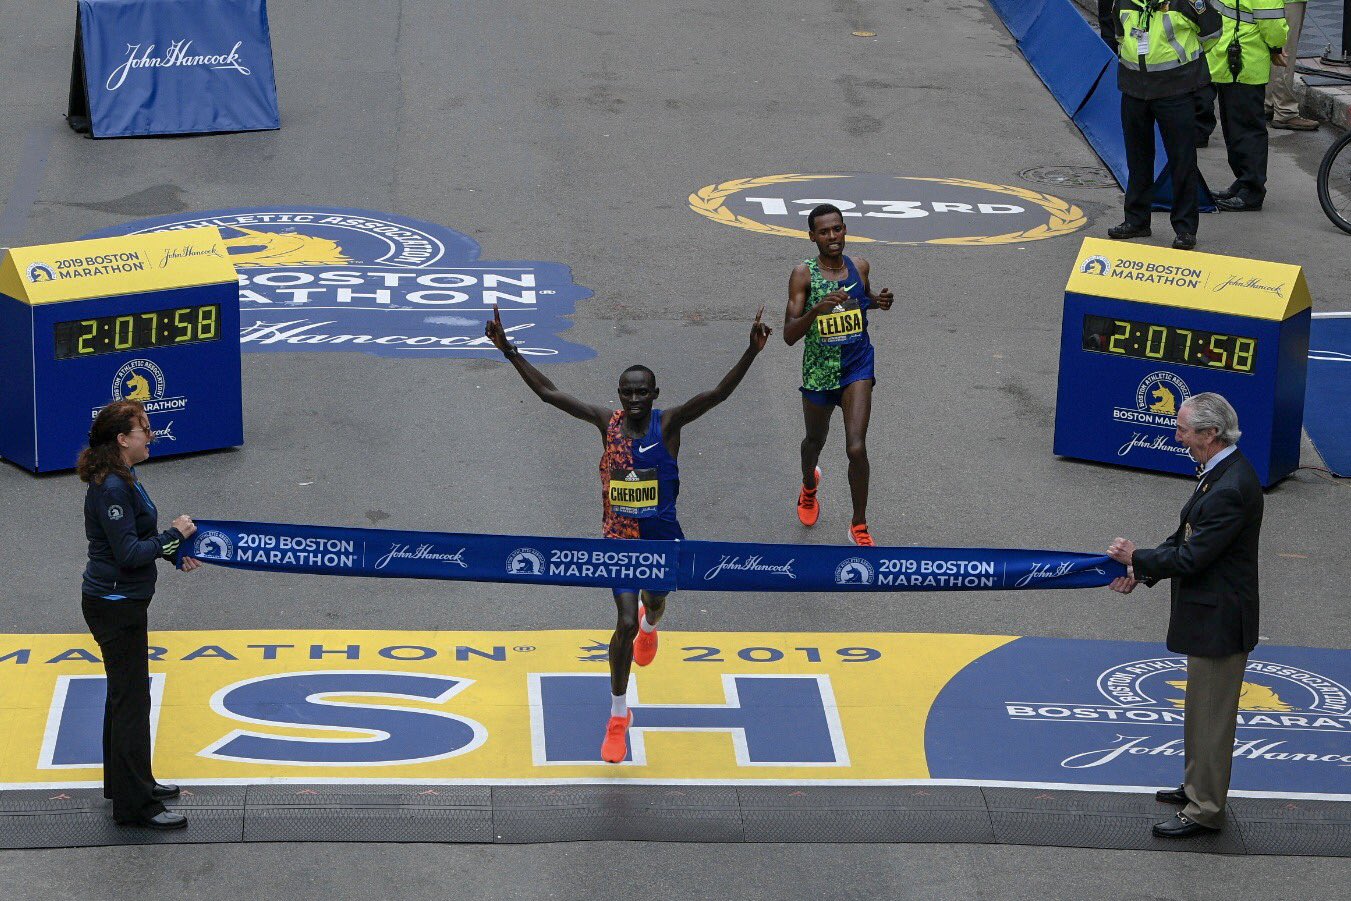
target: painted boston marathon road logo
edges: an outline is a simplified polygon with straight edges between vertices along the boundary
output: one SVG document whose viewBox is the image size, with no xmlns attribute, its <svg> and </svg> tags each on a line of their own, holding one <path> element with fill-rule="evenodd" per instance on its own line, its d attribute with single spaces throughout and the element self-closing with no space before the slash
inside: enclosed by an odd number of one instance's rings
<svg viewBox="0 0 1351 901">
<path fill-rule="evenodd" d="M 480 260 L 478 242 L 450 228 L 394 215 L 362 210 L 292 206 L 220 210 L 142 220 L 85 236 L 103 237 L 215 226 L 220 229 L 240 279 L 241 343 L 244 351 L 355 351 L 393 357 L 493 357 L 497 353 L 483 332 L 494 305 L 500 307 L 508 336 L 521 352 L 537 362 L 562 362 L 589 359 L 595 351 L 563 340 L 558 334 L 572 326 L 566 318 L 591 291 L 573 283 L 570 268 L 558 263 L 530 261 L 492 262 Z"/>
<path fill-rule="evenodd" d="M 851 241 L 855 243 L 928 244 L 979 246 L 1021 243 L 1073 233 L 1088 223 L 1082 210 L 1062 199 L 1022 188 L 954 178 L 929 178 L 868 174 L 788 174 L 735 180 L 700 188 L 688 198 L 692 210 L 716 221 L 761 233 L 807 239 L 806 214 L 818 204 L 830 203 L 842 209 Z"/>
<path fill-rule="evenodd" d="M 929 715 L 924 737 L 933 778 L 970 778 L 1025 783 L 1152 787 L 1176 785 L 1181 779 L 1184 759 L 1183 720 L 1187 694 L 1186 659 L 1152 644 L 1022 638 L 996 649 L 967 667 L 942 689 Z M 1346 652 L 1261 645 L 1250 655 L 1240 696 L 1232 786 L 1239 790 L 1345 795 L 1351 766 L 1351 679 Z M 984 738 L 977 743 L 960 739 L 978 731 Z"/>
</svg>

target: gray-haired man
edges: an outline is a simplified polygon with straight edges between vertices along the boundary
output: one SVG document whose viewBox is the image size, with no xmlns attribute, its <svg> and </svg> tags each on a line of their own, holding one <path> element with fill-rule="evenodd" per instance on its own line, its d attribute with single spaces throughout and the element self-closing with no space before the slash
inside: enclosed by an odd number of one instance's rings
<svg viewBox="0 0 1351 901">
<path fill-rule="evenodd" d="M 1182 509 L 1179 528 L 1154 550 L 1140 548 L 1120 536 L 1112 542 L 1107 554 L 1130 569 L 1111 584 L 1113 590 L 1128 594 L 1139 581 L 1151 586 L 1161 579 L 1171 579 L 1171 611 L 1167 640 L 1168 650 L 1188 655 L 1184 726 L 1185 772 L 1181 787 L 1156 793 L 1157 800 L 1185 805 L 1175 817 L 1153 826 L 1155 835 L 1176 839 L 1219 830 L 1223 825 L 1232 761 L 1239 698 L 1248 655 L 1258 641 L 1258 548 L 1264 501 L 1259 479 L 1247 458 L 1235 447 L 1240 435 L 1236 411 L 1221 395 L 1203 392 L 1188 399 L 1178 411 L 1176 437 L 1197 463 L 1198 484 Z"/>
</svg>

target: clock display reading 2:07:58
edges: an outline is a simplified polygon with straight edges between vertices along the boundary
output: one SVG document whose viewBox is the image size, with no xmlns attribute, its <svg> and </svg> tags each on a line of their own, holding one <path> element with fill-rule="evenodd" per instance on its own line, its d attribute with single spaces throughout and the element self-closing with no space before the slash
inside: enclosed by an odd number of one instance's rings
<svg viewBox="0 0 1351 901">
<path fill-rule="evenodd" d="M 55 356 L 58 360 L 216 340 L 220 337 L 220 304 L 211 304 L 163 310 L 141 312 L 62 322 L 55 325 Z"/>
<path fill-rule="evenodd" d="M 1083 324 L 1083 350 L 1247 374 L 1253 374 L 1256 362 L 1257 339 L 1182 327 L 1092 315 L 1086 315 Z"/>
</svg>

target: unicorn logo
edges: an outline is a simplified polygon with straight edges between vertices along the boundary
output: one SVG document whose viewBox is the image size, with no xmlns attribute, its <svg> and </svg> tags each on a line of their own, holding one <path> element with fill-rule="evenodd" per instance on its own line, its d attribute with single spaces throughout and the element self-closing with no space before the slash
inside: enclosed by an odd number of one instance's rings
<svg viewBox="0 0 1351 901">
<path fill-rule="evenodd" d="M 1272 688 L 1258 683 L 1243 681 L 1238 705 L 1240 710 L 1287 712 L 1293 710 L 1293 706 L 1283 701 Z M 1187 685 L 1186 680 L 1170 680 L 1166 684 L 1185 692 Z M 1185 708 L 1185 698 L 1170 698 L 1169 701 L 1176 707 Z"/>
<path fill-rule="evenodd" d="M 224 240 L 233 265 L 254 267 L 271 266 L 316 266 L 349 264 L 351 260 L 336 241 L 316 236 L 295 232 L 264 232 L 233 225 L 234 230 L 242 235 Z"/>
<path fill-rule="evenodd" d="M 36 262 L 27 267 L 26 275 L 30 283 L 35 283 L 55 280 L 55 273 L 51 267 L 44 263 Z"/>
<path fill-rule="evenodd" d="M 204 559 L 228 561 L 233 557 L 233 544 L 228 536 L 218 531 L 211 530 L 200 533 L 196 536 L 195 551 L 192 555 Z"/>
<path fill-rule="evenodd" d="M 136 359 L 127 362 L 119 368 L 113 380 L 112 393 L 113 400 L 132 400 L 144 403 L 163 398 L 165 381 L 163 371 L 150 360 Z"/>
<path fill-rule="evenodd" d="M 868 561 L 861 558 L 851 557 L 841 562 L 835 571 L 835 580 L 838 585 L 869 585 L 873 583 L 874 577 L 874 571 L 872 566 Z"/>
<path fill-rule="evenodd" d="M 142 401 L 151 399 L 150 382 L 141 374 L 134 370 L 123 384 L 123 395 L 125 400 Z"/>
<path fill-rule="evenodd" d="M 1163 385 L 1158 383 L 1150 393 L 1155 402 L 1150 405 L 1149 411 L 1171 416 L 1176 415 L 1176 397 Z"/>
<path fill-rule="evenodd" d="M 1107 258 L 1099 255 L 1095 255 L 1088 258 L 1080 267 L 1080 272 L 1088 274 L 1093 274 L 1104 276 L 1109 275 L 1111 267 Z"/>
<path fill-rule="evenodd" d="M 508 557 L 506 561 L 506 570 L 508 574 L 538 576 L 543 574 L 544 568 L 544 559 L 540 552 L 532 548 L 525 547 L 514 550 Z"/>
<path fill-rule="evenodd" d="M 1172 428 L 1178 408 L 1191 396 L 1191 391 L 1187 384 L 1178 376 L 1166 370 L 1159 370 L 1149 374 L 1141 380 L 1136 390 L 1136 410 L 1143 414 L 1153 414 L 1152 418 L 1140 421 L 1162 428 Z"/>
</svg>

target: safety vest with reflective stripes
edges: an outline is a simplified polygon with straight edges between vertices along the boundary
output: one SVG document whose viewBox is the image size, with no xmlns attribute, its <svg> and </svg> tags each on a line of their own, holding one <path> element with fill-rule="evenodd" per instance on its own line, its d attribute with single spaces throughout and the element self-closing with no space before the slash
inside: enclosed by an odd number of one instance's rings
<svg viewBox="0 0 1351 901">
<path fill-rule="evenodd" d="M 1237 41 L 1242 51 L 1242 66 L 1236 81 L 1245 84 L 1264 84 L 1269 81 L 1271 65 L 1270 52 L 1285 45 L 1289 30 L 1284 11 L 1284 0 L 1209 0 L 1222 19 L 1222 30 L 1218 40 L 1208 48 L 1207 54 L 1212 80 L 1218 83 L 1231 83 L 1235 81 L 1229 62 L 1228 49 L 1231 43 Z"/>
<path fill-rule="evenodd" d="M 1122 65 L 1128 69 L 1139 71 L 1163 71 L 1180 67 L 1199 58 L 1202 52 L 1197 21 L 1175 7 L 1185 7 L 1192 11 L 1188 3 L 1169 3 L 1163 6 L 1143 0 L 1137 4 L 1134 0 L 1125 0 L 1118 11 L 1122 24 L 1122 38 L 1118 48 L 1118 54 Z"/>
<path fill-rule="evenodd" d="M 1145 99 L 1164 97 L 1191 91 L 1208 83 L 1209 79 L 1203 55 L 1205 46 L 1220 34 L 1219 16 L 1201 0 L 1116 0 L 1114 7 L 1117 29 L 1118 83 L 1124 93 Z"/>
</svg>

